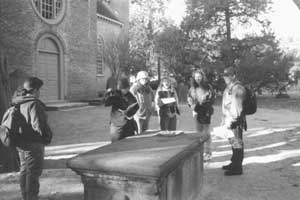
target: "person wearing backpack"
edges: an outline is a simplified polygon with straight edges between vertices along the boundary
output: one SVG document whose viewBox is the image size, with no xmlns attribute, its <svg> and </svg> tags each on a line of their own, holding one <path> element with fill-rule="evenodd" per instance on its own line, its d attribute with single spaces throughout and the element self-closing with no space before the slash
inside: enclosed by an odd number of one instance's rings
<svg viewBox="0 0 300 200">
<path fill-rule="evenodd" d="M 45 105 L 39 100 L 40 90 L 43 84 L 43 81 L 36 77 L 29 77 L 24 81 L 23 88 L 13 97 L 12 102 L 15 105 L 20 105 L 20 112 L 24 118 L 24 124 L 22 125 L 18 142 L 15 144 L 19 153 L 21 165 L 20 168 L 20 185 L 22 196 L 24 200 L 37 200 L 39 192 L 39 178 L 42 174 L 44 158 L 45 146 L 51 142 L 52 137 L 52 133 L 50 128 L 47 122 L 47 117 L 45 109 Z"/>
<path fill-rule="evenodd" d="M 246 98 L 246 88 L 241 84 L 237 78 L 236 70 L 232 67 L 229 67 L 224 70 L 223 77 L 226 84 L 226 87 L 223 94 L 222 105 L 222 111 L 223 115 L 221 125 L 228 129 L 230 129 L 233 133 L 234 137 L 229 138 L 229 142 L 232 148 L 232 152 L 231 163 L 222 167 L 225 172 L 224 174 L 227 176 L 235 175 L 239 175 L 243 174 L 242 164 L 244 157 L 243 131 L 243 129 L 246 128 L 246 119 L 245 114 L 243 111 L 243 104 Z"/>
</svg>

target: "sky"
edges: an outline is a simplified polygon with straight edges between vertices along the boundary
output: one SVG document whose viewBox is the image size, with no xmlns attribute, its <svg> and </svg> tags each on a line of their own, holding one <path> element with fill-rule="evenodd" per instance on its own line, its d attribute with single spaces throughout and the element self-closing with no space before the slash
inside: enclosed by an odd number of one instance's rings
<svg viewBox="0 0 300 200">
<path fill-rule="evenodd" d="M 300 52 L 300 27 L 299 23 L 300 19 L 300 9 L 294 4 L 292 0 L 273 0 L 272 12 L 268 15 L 271 22 L 271 26 L 274 31 L 276 36 L 281 42 L 281 44 L 284 48 L 289 50 L 296 49 Z M 168 9 L 166 12 L 166 16 L 174 20 L 175 24 L 179 25 L 185 13 L 185 5 L 184 0 L 172 0 L 169 4 Z"/>
</svg>

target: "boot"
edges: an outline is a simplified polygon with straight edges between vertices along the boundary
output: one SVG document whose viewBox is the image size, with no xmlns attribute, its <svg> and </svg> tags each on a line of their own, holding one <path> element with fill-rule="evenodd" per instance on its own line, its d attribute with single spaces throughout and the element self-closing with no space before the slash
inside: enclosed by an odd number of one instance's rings
<svg viewBox="0 0 300 200">
<path fill-rule="evenodd" d="M 233 147 L 232 149 L 232 156 L 230 160 L 231 160 L 231 163 L 227 165 L 222 166 L 222 169 L 225 170 L 230 170 L 232 168 L 234 160 L 236 160 L 236 151 L 234 151 Z"/>
<path fill-rule="evenodd" d="M 230 164 L 222 166 L 222 169 L 225 170 L 230 170 L 232 167 L 232 163 L 230 163 Z"/>
<path fill-rule="evenodd" d="M 226 167 L 228 168 L 228 170 L 224 172 L 225 176 L 239 175 L 243 174 L 242 163 L 244 156 L 244 150 L 242 149 L 233 149 L 232 163 L 231 163 L 230 167 Z"/>
</svg>

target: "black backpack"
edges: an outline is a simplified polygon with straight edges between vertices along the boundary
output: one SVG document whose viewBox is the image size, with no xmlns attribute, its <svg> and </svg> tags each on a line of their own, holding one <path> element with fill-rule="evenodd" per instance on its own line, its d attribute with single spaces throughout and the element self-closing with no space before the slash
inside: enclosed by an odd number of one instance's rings
<svg viewBox="0 0 300 200">
<path fill-rule="evenodd" d="M 8 110 L 4 113 L 0 127 L 0 138 L 3 145 L 7 147 L 11 147 L 16 145 L 19 141 L 20 137 L 20 130 L 26 123 L 26 121 L 23 115 L 21 114 L 20 110 L 20 106 L 19 104 L 11 107 L 7 109 Z"/>
<path fill-rule="evenodd" d="M 247 115 L 251 115 L 255 113 L 256 113 L 257 109 L 257 102 L 256 95 L 253 91 L 246 87 L 245 86 L 246 93 L 246 97 L 243 103 L 243 114 Z"/>
<path fill-rule="evenodd" d="M 248 87 L 242 86 L 245 88 L 246 92 L 246 96 L 244 101 L 243 102 L 243 109 L 242 113 L 245 115 L 251 115 L 255 113 L 256 113 L 257 109 L 257 101 L 255 92 L 254 92 L 250 89 Z M 236 83 L 235 85 L 239 84 L 241 85 L 240 83 Z M 233 88 L 234 84 L 232 87 Z"/>
</svg>

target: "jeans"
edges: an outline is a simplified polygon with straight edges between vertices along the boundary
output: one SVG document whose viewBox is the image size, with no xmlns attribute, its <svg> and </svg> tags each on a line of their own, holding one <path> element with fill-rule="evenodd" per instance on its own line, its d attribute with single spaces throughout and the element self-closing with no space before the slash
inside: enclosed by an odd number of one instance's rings
<svg viewBox="0 0 300 200">
<path fill-rule="evenodd" d="M 198 134 L 203 135 L 208 135 L 208 139 L 204 144 L 204 154 L 206 154 L 211 155 L 212 153 L 211 146 L 212 140 L 211 142 L 210 128 L 210 124 L 203 124 L 198 122 L 197 117 L 194 117 L 194 118 L 196 125 L 196 130 Z"/>
<path fill-rule="evenodd" d="M 38 199 L 39 189 L 39 177 L 41 176 L 43 168 L 44 157 L 44 153 L 45 149 L 44 145 L 40 143 L 31 143 L 29 144 L 25 144 L 20 147 L 17 148 L 19 153 L 21 165 L 20 168 L 20 185 L 22 196 L 24 200 L 36 200 Z"/>
</svg>

